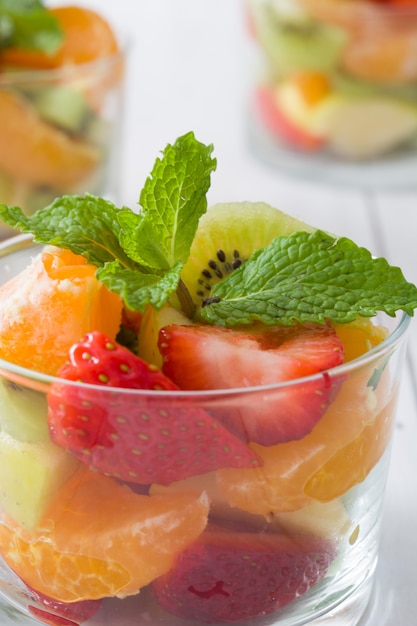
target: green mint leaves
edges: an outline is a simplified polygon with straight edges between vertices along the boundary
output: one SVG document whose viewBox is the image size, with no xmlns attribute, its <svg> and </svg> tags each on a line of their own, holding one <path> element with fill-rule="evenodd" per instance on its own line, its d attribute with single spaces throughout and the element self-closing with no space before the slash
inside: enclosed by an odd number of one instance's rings
<svg viewBox="0 0 417 626">
<path fill-rule="evenodd" d="M 231 326 L 259 321 L 273 326 L 277 321 L 288 326 L 296 320 L 302 323 L 308 321 L 323 322 L 327 319 L 341 323 L 353 321 L 357 315 L 368 317 L 373 316 L 380 310 L 390 315 L 401 309 L 412 315 L 417 305 L 417 287 L 405 281 L 400 269 L 389 265 L 384 258 L 373 259 L 370 253 L 346 238 L 335 239 L 322 231 L 309 232 L 298 232 L 286 237 L 276 238 L 267 248 L 255 252 L 250 259 L 226 279 L 214 285 L 208 305 L 203 308 L 200 315 L 207 322 L 223 326 Z"/>
<path fill-rule="evenodd" d="M 87 194 L 83 197 L 77 196 L 66 196 L 57 199 L 49 206 L 31 216 L 25 216 L 21 209 L 0 204 L 0 217 L 7 223 L 25 233 L 33 233 L 35 242 L 68 248 L 98 267 L 97 276 L 107 287 L 121 296 L 129 308 L 142 311 L 148 302 L 159 309 L 177 289 L 182 268 L 188 257 L 199 219 L 207 209 L 206 195 L 210 185 L 210 176 L 216 165 L 216 160 L 211 157 L 213 147 L 198 142 L 193 133 L 188 133 L 166 147 L 161 159 L 157 159 L 140 197 L 141 210 L 137 213 L 125 207 L 119 209 L 109 201 Z M 193 307 L 191 301 L 184 303 L 183 307 L 191 317 Z"/>
<path fill-rule="evenodd" d="M 212 146 L 207 147 L 197 142 L 192 134 L 188 134 L 179 138 L 173 146 L 168 145 L 163 153 L 162 159 L 157 159 L 152 172 L 141 193 L 139 203 L 145 210 L 138 215 L 128 210 L 122 211 L 118 219 L 122 227 L 121 243 L 128 255 L 138 263 L 166 271 L 178 262 L 186 263 L 200 216 L 207 211 L 206 195 L 210 185 L 210 173 L 216 168 L 216 161 L 211 158 Z"/>
<path fill-rule="evenodd" d="M 34 236 L 36 242 L 69 248 L 96 266 L 98 279 L 121 297 L 130 309 L 143 311 L 149 303 L 158 310 L 168 301 L 180 303 L 185 313 L 193 319 L 228 327 L 259 321 L 268 325 L 279 323 L 291 326 L 295 321 L 320 323 L 328 319 L 342 324 L 351 321 L 358 316 L 374 316 L 378 310 L 393 316 L 400 309 L 411 315 L 417 306 L 417 287 L 406 281 L 399 268 L 392 267 L 383 259 L 374 259 L 369 252 L 345 238 L 337 239 L 321 231 L 293 233 L 289 236 L 276 238 L 267 248 L 256 251 L 241 267 L 213 286 L 211 296 L 200 310 L 196 310 L 181 278 L 182 269 L 188 258 L 199 220 L 207 209 L 206 195 L 210 185 L 210 177 L 217 164 L 211 155 L 213 148 L 197 141 L 191 131 L 166 147 L 161 157 L 157 159 L 140 195 L 140 209 L 137 213 L 126 207 L 118 208 L 109 201 L 90 195 L 60 197 L 49 206 L 28 217 L 18 208 L 0 204 L 0 218 L 10 225 Z"/>
<path fill-rule="evenodd" d="M 62 42 L 63 34 L 57 20 L 44 6 L 40 0 L 0 0 L 0 50 L 12 46 L 28 49 L 42 51 L 48 54 L 53 54 Z"/>
</svg>

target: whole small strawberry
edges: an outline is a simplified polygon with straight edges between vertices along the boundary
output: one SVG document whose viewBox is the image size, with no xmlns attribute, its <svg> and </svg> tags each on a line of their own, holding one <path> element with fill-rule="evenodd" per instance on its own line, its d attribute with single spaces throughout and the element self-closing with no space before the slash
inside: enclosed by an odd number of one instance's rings
<svg viewBox="0 0 417 626">
<path fill-rule="evenodd" d="M 307 535 L 296 537 L 278 533 L 237 532 L 233 529 L 210 524 L 197 541 L 179 555 L 173 568 L 168 573 L 152 582 L 153 592 L 159 604 L 168 612 L 183 618 L 188 618 L 204 623 L 235 622 L 252 619 L 273 613 L 301 596 L 323 578 L 334 556 L 334 548 L 328 541 Z"/>
<path fill-rule="evenodd" d="M 101 472 L 133 483 L 146 484 L 154 483 L 165 484 L 224 467 L 256 467 L 261 463 L 253 451 L 206 412 L 181 395 L 177 386 L 154 366 L 150 365 L 101 333 L 95 331 L 86 335 L 83 340 L 72 347 L 69 354 L 69 362 L 60 369 L 58 376 L 70 382 L 57 382 L 52 385 L 48 397 L 48 418 L 51 440 L 68 450 L 89 466 Z M 70 381 L 82 382 L 88 385 L 74 384 Z"/>
</svg>

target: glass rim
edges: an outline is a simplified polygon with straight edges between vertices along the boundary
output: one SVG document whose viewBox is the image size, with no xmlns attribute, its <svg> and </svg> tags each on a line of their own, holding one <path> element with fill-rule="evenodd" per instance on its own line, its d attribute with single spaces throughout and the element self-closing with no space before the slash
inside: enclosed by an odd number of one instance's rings
<svg viewBox="0 0 417 626">
<path fill-rule="evenodd" d="M 87 74 L 87 75 L 103 68 L 110 67 L 126 58 L 128 52 L 130 47 L 130 39 L 125 36 L 117 38 L 119 49 L 112 53 L 86 62 L 66 64 L 58 67 L 48 68 L 35 68 L 13 69 L 0 73 L 0 89 L 11 87 L 28 82 L 47 82 L 65 78 L 71 79 Z"/>
<path fill-rule="evenodd" d="M 360 14 L 365 21 L 371 20 L 377 16 L 386 18 L 391 17 L 402 19 L 412 16 L 417 16 L 417 4 L 410 6 L 406 4 L 400 4 L 396 3 L 388 4 L 377 2 L 373 0 L 352 0 L 352 2 L 342 2 L 339 6 L 335 6 L 332 0 L 331 0 L 332 10 L 335 14 L 348 16 Z M 324 5 L 329 4 L 329 0 L 314 0 L 319 5 Z M 303 2 L 300 2 L 301 6 L 303 6 Z"/>
<path fill-rule="evenodd" d="M 321 380 L 324 374 L 334 377 L 342 377 L 366 366 L 385 354 L 390 354 L 399 343 L 404 339 L 412 317 L 401 310 L 396 316 L 383 315 L 393 320 L 400 318 L 395 327 L 383 341 L 365 353 L 354 359 L 342 364 L 309 376 L 269 384 L 248 387 L 201 390 L 156 390 L 113 387 L 73 381 L 29 369 L 0 358 L 0 376 L 7 375 L 10 380 L 19 384 L 29 386 L 39 391 L 48 392 L 50 386 L 56 384 L 65 385 L 109 393 L 114 393 L 144 397 L 184 400 L 193 400 L 198 402 L 230 398 L 240 396 L 248 396 L 262 392 L 269 393 L 283 389 L 287 389 L 302 384 L 306 384 Z M 22 234 L 0 241 L 0 259 L 30 247 L 44 245 L 33 241 L 32 235 Z"/>
</svg>

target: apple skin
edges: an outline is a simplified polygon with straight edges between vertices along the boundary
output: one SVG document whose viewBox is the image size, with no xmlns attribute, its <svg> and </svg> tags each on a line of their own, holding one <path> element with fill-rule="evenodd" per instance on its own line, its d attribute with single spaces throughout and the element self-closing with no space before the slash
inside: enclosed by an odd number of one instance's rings
<svg viewBox="0 0 417 626">
<path fill-rule="evenodd" d="M 319 150 L 324 146 L 325 142 L 323 138 L 317 135 L 308 132 L 304 129 L 299 127 L 294 121 L 290 119 L 280 107 L 275 96 L 274 90 L 270 86 L 262 85 L 257 87 L 255 94 L 255 104 L 261 120 L 267 129 L 276 137 L 295 148 L 307 152 L 313 152 Z"/>
</svg>

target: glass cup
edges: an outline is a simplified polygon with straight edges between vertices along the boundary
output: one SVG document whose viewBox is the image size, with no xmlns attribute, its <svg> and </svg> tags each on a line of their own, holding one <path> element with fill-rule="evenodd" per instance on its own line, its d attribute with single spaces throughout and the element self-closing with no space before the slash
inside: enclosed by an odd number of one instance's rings
<svg viewBox="0 0 417 626">
<path fill-rule="evenodd" d="M 284 171 L 328 183 L 373 187 L 400 187 L 416 185 L 417 149 L 417 7 L 412 4 L 367 0 L 246 0 L 245 5 L 250 32 L 251 82 L 249 89 L 249 140 L 254 151 L 266 161 Z"/>
<path fill-rule="evenodd" d="M 383 341 L 359 357 L 358 345 L 369 340 L 367 333 L 355 335 L 355 344 L 344 338 L 348 362 L 325 373 L 265 387 L 199 392 L 117 389 L 60 380 L 0 360 L 0 538 L 2 611 L 20 624 L 54 623 L 124 626 L 154 625 L 199 626 L 208 622 L 281 626 L 322 625 L 355 626 L 369 603 L 377 560 L 382 507 L 409 317 L 403 314 L 395 318 L 381 315 L 372 323 L 382 327 Z M 251 458 L 239 467 L 218 466 L 212 471 L 182 476 L 182 466 L 173 466 L 171 482 L 158 484 L 159 464 L 151 468 L 128 463 L 111 478 L 105 451 L 116 447 L 127 413 L 141 424 L 150 416 L 171 416 L 170 427 L 198 412 L 199 418 L 230 426 L 263 411 L 289 411 L 295 398 L 305 405 L 318 396 L 326 410 L 311 432 L 300 439 L 268 446 L 240 441 Z M 48 406 L 58 401 L 63 388 L 87 408 L 95 405 L 99 422 L 97 439 L 82 461 L 51 441 L 47 423 Z M 19 273 L 42 247 L 33 245 L 30 237 L 21 235 L 0 243 L 0 275 L 2 284 Z M 90 469 L 91 454 L 105 462 L 97 472 Z M 165 450 L 161 447 L 160 465 L 166 464 Z M 131 433 L 133 457 L 135 435 Z"/>
<path fill-rule="evenodd" d="M 55 69 L 7 70 L 0 73 L 0 116 L 3 121 L 0 126 L 0 202 L 11 205 L 18 205 L 29 214 L 47 205 L 57 197 L 68 194 L 80 194 L 87 192 L 117 200 L 118 193 L 120 154 L 122 134 L 124 69 L 127 51 L 122 45 L 119 52 L 90 62 L 67 65 Z M 0 239 L 16 233 L 3 224 L 0 228 Z"/>
</svg>

